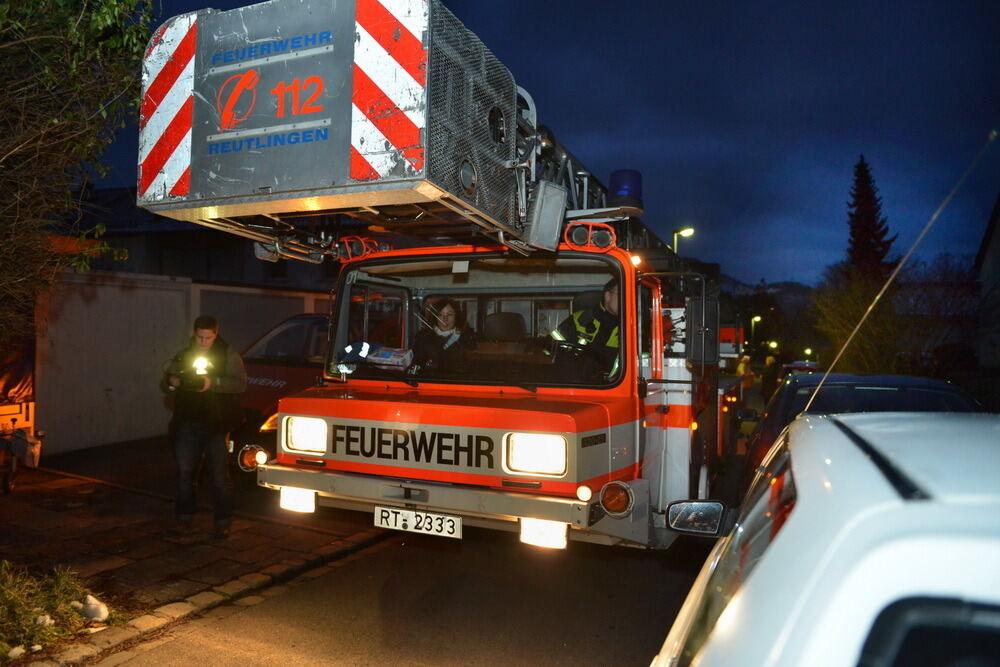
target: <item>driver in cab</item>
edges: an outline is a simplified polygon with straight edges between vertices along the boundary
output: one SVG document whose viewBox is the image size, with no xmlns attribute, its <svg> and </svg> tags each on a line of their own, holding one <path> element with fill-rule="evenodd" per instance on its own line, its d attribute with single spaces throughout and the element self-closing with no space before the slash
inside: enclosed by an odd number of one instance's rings
<svg viewBox="0 0 1000 667">
<path fill-rule="evenodd" d="M 583 377 L 591 377 L 598 373 L 610 377 L 617 371 L 620 342 L 619 309 L 619 284 L 617 278 L 613 278 L 604 286 L 601 300 L 592 306 L 574 312 L 549 334 L 555 342 L 558 362 L 560 357 L 574 356 L 584 358 L 579 371 Z M 575 354 L 565 355 L 567 351 Z"/>
<path fill-rule="evenodd" d="M 450 371 L 459 369 L 463 366 L 465 352 L 475 347 L 475 335 L 466 325 L 464 315 L 457 302 L 449 298 L 445 298 L 428 305 L 426 312 L 428 316 L 425 320 L 426 327 L 417 336 L 414 348 L 414 357 L 415 369 Z"/>
</svg>

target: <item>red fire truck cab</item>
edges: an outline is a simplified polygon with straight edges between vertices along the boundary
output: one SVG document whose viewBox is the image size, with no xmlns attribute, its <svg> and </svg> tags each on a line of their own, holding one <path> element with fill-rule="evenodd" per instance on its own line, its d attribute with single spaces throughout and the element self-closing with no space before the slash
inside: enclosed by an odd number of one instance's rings
<svg viewBox="0 0 1000 667">
<path fill-rule="evenodd" d="M 695 276 L 644 274 L 641 251 L 563 244 L 555 254 L 522 256 L 502 247 L 451 246 L 376 253 L 348 263 L 341 274 L 324 385 L 280 400 L 277 425 L 280 445 L 276 459 L 258 468 L 259 484 L 279 491 L 283 507 L 309 511 L 319 505 L 371 511 L 377 526 L 455 537 L 468 525 L 517 530 L 524 541 L 564 547 L 567 537 L 598 542 L 664 547 L 671 539 L 662 514 L 670 501 L 708 493 L 709 459 L 716 450 L 697 430 L 715 433 L 718 405 L 713 366 L 684 353 L 703 332 L 687 327 L 704 301 L 684 297 L 669 347 L 661 320 L 666 282 L 675 288 Z M 620 284 L 618 345 L 612 358 L 593 352 L 585 338 L 558 341 L 552 334 L 562 321 L 600 305 L 603 287 L 613 280 Z M 459 307 L 465 341 L 447 361 L 425 362 L 417 343 L 420 332 L 433 326 L 433 305 L 446 299 Z"/>
</svg>

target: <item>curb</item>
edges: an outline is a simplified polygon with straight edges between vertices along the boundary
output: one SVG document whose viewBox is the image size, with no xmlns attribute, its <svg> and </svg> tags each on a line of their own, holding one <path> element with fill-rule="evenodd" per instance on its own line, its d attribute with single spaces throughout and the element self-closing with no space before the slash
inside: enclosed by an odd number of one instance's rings
<svg viewBox="0 0 1000 667">
<path fill-rule="evenodd" d="M 190 616 L 229 602 L 236 602 L 249 594 L 279 583 L 285 582 L 327 563 L 341 559 L 380 542 L 396 534 L 392 531 L 373 528 L 319 547 L 311 558 L 290 560 L 266 568 L 256 573 L 247 574 L 176 602 L 165 604 L 144 615 L 134 618 L 123 626 L 106 627 L 85 640 L 77 642 L 46 660 L 28 663 L 29 667 L 52 667 L 76 664 L 113 653 L 123 644 L 132 643 L 151 633 L 179 623 Z"/>
</svg>

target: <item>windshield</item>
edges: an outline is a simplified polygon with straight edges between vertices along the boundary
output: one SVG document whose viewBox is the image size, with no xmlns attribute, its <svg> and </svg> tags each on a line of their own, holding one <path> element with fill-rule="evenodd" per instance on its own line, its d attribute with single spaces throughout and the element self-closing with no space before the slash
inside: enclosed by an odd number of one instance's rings
<svg viewBox="0 0 1000 667">
<path fill-rule="evenodd" d="M 865 412 L 977 412 L 982 409 L 976 402 L 963 392 L 942 387 L 915 387 L 834 383 L 825 383 L 810 407 L 809 413 L 826 414 Z M 803 411 L 815 389 L 815 385 L 797 386 L 793 383 L 785 385 L 777 391 L 767 406 L 764 417 L 757 430 L 760 442 L 771 442 L 784 427 Z"/>
<path fill-rule="evenodd" d="M 621 376 L 618 273 L 616 264 L 608 258 L 569 253 L 554 257 L 526 257 L 491 254 L 368 261 L 346 271 L 336 319 L 335 341 L 327 364 L 330 375 L 345 373 L 360 379 L 396 379 L 410 383 L 429 381 L 517 385 L 606 386 L 616 383 Z"/>
<path fill-rule="evenodd" d="M 827 384 L 821 388 L 810 408 L 810 413 L 840 413 L 897 411 L 916 412 L 977 412 L 977 406 L 960 392 L 926 388 Z M 800 387 L 796 391 L 790 413 L 795 416 L 804 410 L 815 387 Z"/>
</svg>

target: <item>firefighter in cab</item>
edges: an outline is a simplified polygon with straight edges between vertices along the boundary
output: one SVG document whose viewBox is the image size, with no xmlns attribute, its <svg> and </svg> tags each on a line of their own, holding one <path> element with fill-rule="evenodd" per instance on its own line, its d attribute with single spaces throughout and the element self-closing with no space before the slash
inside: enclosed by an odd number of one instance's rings
<svg viewBox="0 0 1000 667">
<path fill-rule="evenodd" d="M 612 278 L 604 287 L 598 302 L 574 312 L 549 334 L 554 341 L 557 363 L 575 364 L 580 380 L 597 376 L 612 377 L 617 372 L 620 343 L 619 302 L 619 283 L 617 278 Z"/>
</svg>

